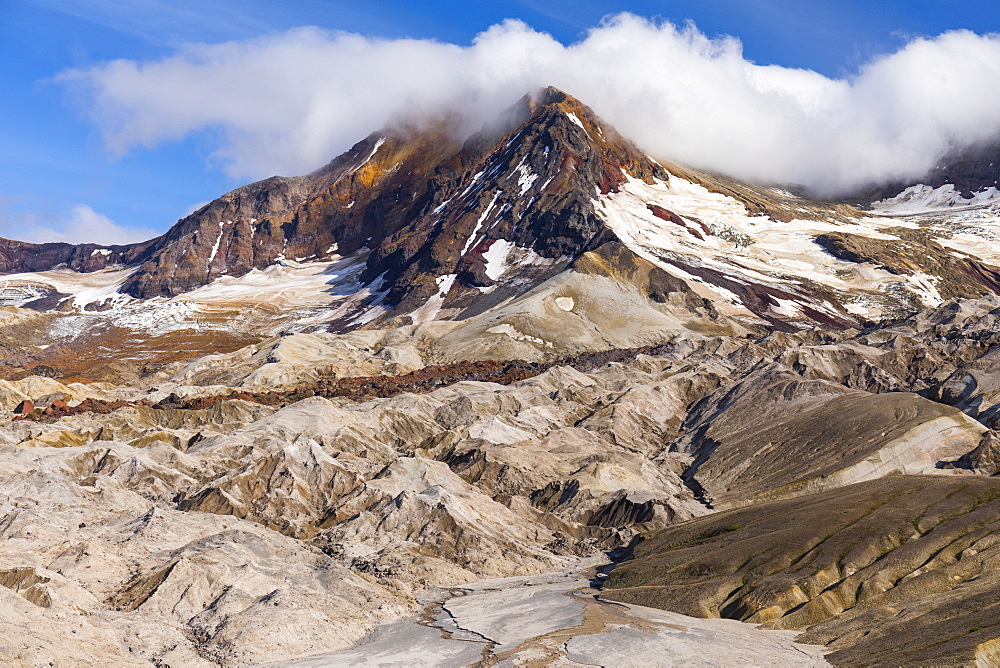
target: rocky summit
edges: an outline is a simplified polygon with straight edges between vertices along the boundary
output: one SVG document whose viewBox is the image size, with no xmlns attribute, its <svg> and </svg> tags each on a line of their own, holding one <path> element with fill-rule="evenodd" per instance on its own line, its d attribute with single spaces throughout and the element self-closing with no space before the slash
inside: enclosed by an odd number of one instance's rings
<svg viewBox="0 0 1000 668">
<path fill-rule="evenodd" d="M 462 136 L 453 117 L 387 126 L 310 175 L 267 179 L 224 194 L 148 242 L 120 246 L 0 243 L 0 659 L 4 664 L 229 665 L 293 662 L 300 664 L 589 665 L 698 655 L 722 665 L 993 665 L 1000 660 L 998 516 L 1000 449 L 1000 212 L 994 144 L 955 157 L 920 183 L 892 184 L 832 202 L 786 185 L 748 183 L 651 157 L 568 93 L 549 88 L 531 92 L 473 134 Z"/>
</svg>

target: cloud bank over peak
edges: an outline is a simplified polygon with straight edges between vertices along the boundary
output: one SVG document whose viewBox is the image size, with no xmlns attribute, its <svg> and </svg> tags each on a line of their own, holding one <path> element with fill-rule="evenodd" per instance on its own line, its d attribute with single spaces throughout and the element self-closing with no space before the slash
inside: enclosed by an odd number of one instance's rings
<svg viewBox="0 0 1000 668">
<path fill-rule="evenodd" d="M 219 141 L 214 157 L 233 177 L 251 179 L 277 174 L 299 174 L 317 168 L 364 136 L 400 117 L 426 117 L 457 108 L 475 125 L 490 119 L 529 90 L 552 84 L 576 96 L 654 156 L 758 181 L 802 184 L 824 194 L 848 192 L 868 184 L 920 178 L 949 152 L 1000 138 L 1000 35 L 957 31 L 912 40 L 896 52 L 871 61 L 847 78 L 833 79 L 809 70 L 755 64 L 745 59 L 739 39 L 707 37 L 692 24 L 678 26 L 621 13 L 589 31 L 583 40 L 567 46 L 515 19 L 487 28 L 468 46 L 413 39 L 378 39 L 305 27 L 274 36 L 223 44 L 182 46 L 173 56 L 152 63 L 120 60 L 62 73 L 58 79 L 75 86 L 112 152 L 123 153 L 137 147 L 151 147 L 206 130 Z"/>
</svg>

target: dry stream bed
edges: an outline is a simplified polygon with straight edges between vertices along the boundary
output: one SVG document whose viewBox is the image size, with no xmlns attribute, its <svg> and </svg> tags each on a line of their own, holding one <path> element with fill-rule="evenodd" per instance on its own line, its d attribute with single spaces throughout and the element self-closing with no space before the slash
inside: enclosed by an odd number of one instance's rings
<svg viewBox="0 0 1000 668">
<path fill-rule="evenodd" d="M 753 625 L 724 619 L 701 619 L 656 609 L 601 600 L 596 586 L 608 564 L 591 558 L 571 568 L 540 575 L 486 580 L 454 588 L 429 590 L 421 601 L 425 610 L 419 615 L 381 625 L 351 649 L 278 664 L 297 667 L 350 666 L 408 667 L 413 666 L 683 666 L 687 667 L 732 666 L 826 666 L 823 647 L 795 643 L 796 632 L 759 630 Z"/>
</svg>

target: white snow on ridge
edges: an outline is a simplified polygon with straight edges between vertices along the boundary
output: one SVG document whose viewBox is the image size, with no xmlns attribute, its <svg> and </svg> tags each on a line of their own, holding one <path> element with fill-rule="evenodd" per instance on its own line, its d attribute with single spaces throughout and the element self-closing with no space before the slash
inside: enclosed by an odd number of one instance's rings
<svg viewBox="0 0 1000 668">
<path fill-rule="evenodd" d="M 518 164 L 512 174 L 517 174 L 518 178 L 519 196 L 523 196 L 538 178 L 538 174 L 532 171 L 530 167 L 525 164 L 526 156 L 524 156 Z"/>
<path fill-rule="evenodd" d="M 434 214 L 439 214 L 455 197 L 451 197 L 446 200 L 435 208 L 432 212 Z"/>
<path fill-rule="evenodd" d="M 227 224 L 221 221 L 219 223 L 219 232 L 208 259 L 207 265 L 208 263 L 209 267 L 217 254 L 220 246 L 224 231 L 224 225 Z M 233 221 L 225 221 L 230 223 Z"/>
<path fill-rule="evenodd" d="M 954 184 L 946 184 L 936 188 L 927 185 L 919 184 L 907 188 L 897 195 L 872 204 L 872 212 L 881 215 L 903 215 L 934 212 L 944 210 L 952 210 L 983 206 L 1000 202 L 1000 191 L 994 186 L 972 194 L 971 198 L 965 198 L 960 191 L 956 191 Z"/>
<path fill-rule="evenodd" d="M 498 190 L 494 195 L 492 200 L 480 216 L 474 229 L 467 241 L 461 253 L 464 256 L 473 245 L 476 238 L 486 219 L 493 209 L 499 196 L 504 192 L 502 190 Z"/>
<path fill-rule="evenodd" d="M 374 145 L 371 151 L 364 161 L 359 165 L 357 169 L 359 169 L 369 162 L 372 159 L 379 149 L 385 142 L 385 138 L 379 138 Z"/>
</svg>

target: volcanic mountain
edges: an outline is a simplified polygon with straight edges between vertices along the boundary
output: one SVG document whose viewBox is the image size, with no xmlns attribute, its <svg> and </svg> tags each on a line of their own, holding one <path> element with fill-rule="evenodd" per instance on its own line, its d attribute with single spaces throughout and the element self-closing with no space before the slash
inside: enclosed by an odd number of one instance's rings
<svg viewBox="0 0 1000 668">
<path fill-rule="evenodd" d="M 558 90 L 548 89 L 535 96 L 526 96 L 492 125 L 462 141 L 445 121 L 423 128 L 400 127 L 376 132 L 318 171 L 299 178 L 274 177 L 235 190 L 180 221 L 163 236 L 143 244 L 103 248 L 54 244 L 32 245 L 9 242 L 0 269 L 8 273 L 49 270 L 63 264 L 77 271 L 92 271 L 117 264 L 137 267 L 120 292 L 137 298 L 174 297 L 223 276 L 241 276 L 291 257 L 300 262 L 369 251 L 363 283 L 379 280 L 390 306 L 418 306 L 437 291 L 436 278 L 452 274 L 463 289 L 485 288 L 497 284 L 485 267 L 489 257 L 504 261 L 494 243 L 540 259 L 549 274 L 614 237 L 595 211 L 594 194 L 614 191 L 630 177 L 644 180 L 667 179 L 666 171 L 609 128 L 605 129 L 588 108 Z M 463 303 L 475 300 L 465 291 Z"/>
<path fill-rule="evenodd" d="M 396 663 L 550 662 L 650 664 L 681 640 L 717 663 L 779 663 L 786 658 L 853 665 L 994 664 L 1000 655 L 996 617 L 1000 400 L 1000 206 L 978 170 L 964 168 L 851 204 L 813 200 L 772 185 L 751 184 L 649 157 L 572 96 L 551 88 L 528 94 L 477 133 L 457 137 L 455 119 L 385 128 L 310 175 L 267 179 L 227 193 L 149 242 L 127 246 L 0 243 L 0 623 L 0 661 L 12 664 L 95 662 L 162 665 L 245 665 L 315 655 L 306 665 L 358 661 L 358 653 L 330 658 L 384 623 L 358 652 L 365 659 L 387 649 Z M 693 616 L 603 605 L 584 595 L 582 567 L 616 561 L 598 596 Z M 696 620 L 720 616 L 802 633 L 808 652 L 786 635 Z"/>
<path fill-rule="evenodd" d="M 40 366 L 91 378 L 148 372 L 187 356 L 233 350 L 283 331 L 312 332 L 417 327 L 404 333 L 427 360 L 492 359 L 550 359 L 595 349 L 656 344 L 683 330 L 730 333 L 820 327 L 844 329 L 939 303 L 942 298 L 979 296 L 1000 289 L 999 256 L 974 240 L 988 231 L 966 217 L 897 218 L 890 199 L 873 215 L 848 205 L 807 200 L 775 187 L 755 186 L 650 158 L 576 99 L 550 87 L 526 96 L 471 137 L 456 137 L 454 119 L 385 129 L 369 136 L 324 167 L 304 177 L 274 177 L 233 190 L 180 221 L 161 237 L 129 247 L 5 242 L 0 245 L 0 303 L 33 309 L 47 316 L 20 320 L 22 331 L 3 344 L 10 373 Z M 110 348 L 127 361 L 108 366 L 103 350 Z"/>
</svg>

